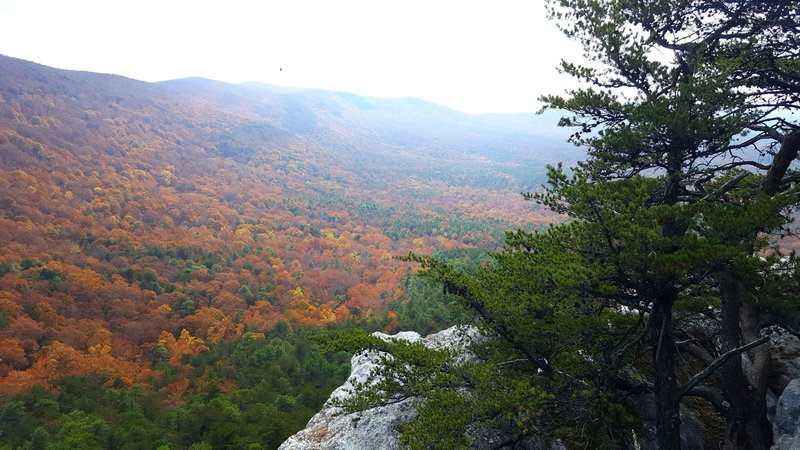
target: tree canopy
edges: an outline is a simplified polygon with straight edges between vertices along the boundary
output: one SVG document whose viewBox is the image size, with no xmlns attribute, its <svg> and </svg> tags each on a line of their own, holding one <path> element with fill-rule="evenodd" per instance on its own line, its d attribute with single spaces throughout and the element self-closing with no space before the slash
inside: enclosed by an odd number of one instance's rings
<svg viewBox="0 0 800 450">
<path fill-rule="evenodd" d="M 481 360 L 461 367 L 459 377 L 417 389 L 416 396 L 437 399 L 457 386 L 475 388 L 459 401 L 470 402 L 472 423 L 424 425 L 431 402 L 422 407 L 421 421 L 408 428 L 411 435 L 443 436 L 423 431 L 426 426 L 450 430 L 451 440 L 463 439 L 470 427 L 492 426 L 519 442 L 537 433 L 597 448 L 632 447 L 631 396 L 643 395 L 655 404 L 658 448 L 680 449 L 681 403 L 688 396 L 703 398 L 727 424 L 718 442 L 726 448 L 769 448 L 772 438 L 766 414 L 770 353 L 765 328 L 778 322 L 789 328 L 797 300 L 795 256 L 782 251 L 779 237 L 791 233 L 791 215 L 798 205 L 797 170 L 793 165 L 800 149 L 800 127 L 794 114 L 800 106 L 798 47 L 800 1 L 622 0 L 550 0 L 549 12 L 565 33 L 584 45 L 585 63 L 562 62 L 561 70 L 584 83 L 566 94 L 542 97 L 548 107 L 566 111 L 560 125 L 578 128 L 570 140 L 587 149 L 587 158 L 573 168 L 551 167 L 546 191 L 525 195 L 569 217 L 567 222 L 538 233 L 509 232 L 504 251 L 493 255 L 495 261 L 474 272 L 460 270 L 435 258 L 412 256 L 449 292 L 457 296 L 488 334 L 500 338 L 475 349 Z M 418 387 L 429 369 L 404 376 Z M 562 409 L 565 396 L 573 402 L 568 418 Z M 491 381 L 503 379 L 507 388 L 499 389 Z M 410 367 L 425 367 L 419 356 Z M 751 362 L 746 369 L 742 359 L 746 351 Z M 391 395 L 393 386 L 381 386 L 385 395 Z"/>
</svg>

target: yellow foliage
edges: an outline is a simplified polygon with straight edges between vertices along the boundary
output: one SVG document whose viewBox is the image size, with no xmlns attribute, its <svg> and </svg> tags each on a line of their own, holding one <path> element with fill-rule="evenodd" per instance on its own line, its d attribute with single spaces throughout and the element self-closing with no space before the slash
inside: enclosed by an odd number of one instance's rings
<svg viewBox="0 0 800 450">
<path fill-rule="evenodd" d="M 88 353 L 94 355 L 106 355 L 110 353 L 111 349 L 111 347 L 107 345 L 101 344 L 95 344 L 97 345 L 90 346 L 88 349 Z"/>
<path fill-rule="evenodd" d="M 199 338 L 191 336 L 188 330 L 184 328 L 181 332 L 180 336 L 178 339 L 179 342 L 184 342 L 191 347 L 195 347 L 200 345 L 204 345 L 203 340 Z"/>
</svg>

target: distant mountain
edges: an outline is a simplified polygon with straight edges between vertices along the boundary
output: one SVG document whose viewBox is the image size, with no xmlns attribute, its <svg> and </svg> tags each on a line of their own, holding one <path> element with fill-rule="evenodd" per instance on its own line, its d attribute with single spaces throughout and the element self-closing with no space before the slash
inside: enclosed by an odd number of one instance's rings
<svg viewBox="0 0 800 450">
<path fill-rule="evenodd" d="M 417 98 L 379 99 L 338 92 L 280 87 L 258 83 L 248 83 L 235 86 L 209 80 L 193 78 L 157 83 L 169 93 L 210 100 L 220 107 L 234 109 L 321 146 L 335 148 L 345 148 L 373 161 L 377 155 L 388 159 L 383 163 L 397 164 L 399 158 L 421 156 L 442 158 L 442 163 L 453 164 L 463 160 L 474 164 L 476 157 L 489 164 L 510 161 L 535 163 L 539 170 L 544 164 L 559 161 L 575 161 L 581 154 L 566 143 L 568 132 L 557 127 L 558 113 L 468 115 Z"/>
<path fill-rule="evenodd" d="M 469 173 L 479 161 L 483 173 L 487 165 L 498 168 L 510 162 L 534 164 L 530 172 L 540 171 L 543 164 L 558 161 L 574 161 L 580 153 L 566 143 L 567 132 L 556 127 L 557 115 L 510 114 L 468 115 L 417 99 L 380 99 L 319 90 L 286 88 L 256 83 L 235 85 L 199 78 L 191 78 L 150 84 L 117 76 L 59 70 L 7 57 L 0 57 L 0 67 L 3 71 L 0 88 L 10 102 L 21 92 L 58 97 L 63 108 L 52 113 L 64 113 L 90 106 L 102 114 L 113 114 L 121 108 L 128 112 L 148 114 L 154 119 L 173 110 L 182 111 L 181 115 L 207 113 L 201 120 L 220 115 L 236 116 L 234 128 L 224 126 L 224 135 L 194 136 L 208 142 L 221 142 L 225 155 L 244 162 L 253 148 L 241 140 L 242 136 L 267 142 L 293 140 L 337 151 L 340 157 L 366 158 L 380 171 L 382 163 L 393 173 L 400 162 L 412 175 L 420 168 L 415 165 L 418 158 L 437 158 L 450 170 L 456 169 Z M 520 182 L 513 189 L 534 188 L 521 174 L 515 173 Z"/>
</svg>

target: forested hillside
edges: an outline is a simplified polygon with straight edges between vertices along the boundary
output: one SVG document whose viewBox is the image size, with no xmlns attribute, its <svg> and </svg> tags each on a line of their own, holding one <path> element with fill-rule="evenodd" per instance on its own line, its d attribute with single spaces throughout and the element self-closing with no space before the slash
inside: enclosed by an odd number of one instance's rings
<svg viewBox="0 0 800 450">
<path fill-rule="evenodd" d="M 28 427 L 8 424 L 20 433 L 18 444 L 30 441 L 33 428 L 66 443 L 65 426 L 98 420 L 111 427 L 106 440 L 119 430 L 116 402 L 135 405 L 151 426 L 167 413 L 209 418 L 225 408 L 210 401 L 235 402 L 237 409 L 260 402 L 274 409 L 259 414 L 283 421 L 273 437 L 253 436 L 242 442 L 279 442 L 289 428 L 299 428 L 345 373 L 343 359 L 323 359 L 315 343 L 303 348 L 307 327 L 359 323 L 374 327 L 437 327 L 436 307 L 416 301 L 424 311 L 409 310 L 409 286 L 424 289 L 412 276 L 413 266 L 396 260 L 394 256 L 466 247 L 498 248 L 504 229 L 537 227 L 561 218 L 524 200 L 517 193 L 537 188 L 545 178 L 544 163 L 579 157 L 561 136 L 545 130 L 556 122 L 551 116 L 470 116 L 413 99 L 382 100 L 346 94 L 258 85 L 230 85 L 199 78 L 151 84 L 116 76 L 59 70 L 0 56 L 0 396 L 8 401 L 1 413 L 29 421 Z M 209 433 L 207 425 L 192 431 L 173 429 L 169 438 L 151 436 L 148 444 L 178 442 L 187 446 Z M 68 399 L 87 396 L 93 386 L 108 389 L 102 398 L 86 398 L 82 407 Z M 240 394 L 259 385 L 255 369 L 263 376 L 262 394 Z M 253 362 L 245 353 L 273 352 L 275 356 Z M 42 401 L 57 404 L 51 412 L 34 405 Z"/>
</svg>

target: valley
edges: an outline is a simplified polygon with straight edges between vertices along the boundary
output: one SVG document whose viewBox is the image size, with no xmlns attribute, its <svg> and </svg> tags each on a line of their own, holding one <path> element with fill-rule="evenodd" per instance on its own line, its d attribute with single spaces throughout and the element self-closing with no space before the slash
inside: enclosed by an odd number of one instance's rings
<svg viewBox="0 0 800 450">
<path fill-rule="evenodd" d="M 59 70 L 0 56 L 0 396 L 8 399 L 38 389 L 61 395 L 73 389 L 143 389 L 158 412 L 192 404 L 192 398 L 234 392 L 259 385 L 233 357 L 240 346 L 276 346 L 276 336 L 296 336 L 284 344 L 291 347 L 313 327 L 364 326 L 391 330 L 422 326 L 437 329 L 448 324 L 425 315 L 442 307 L 417 300 L 418 311 L 407 312 L 415 265 L 398 260 L 398 256 L 474 248 L 501 248 L 504 229 L 537 229 L 562 218 L 522 198 L 518 193 L 537 189 L 545 179 L 545 164 L 576 161 L 580 155 L 554 127 L 556 115 L 467 115 L 416 99 L 375 99 L 341 93 L 253 84 L 233 85 L 197 78 L 150 84 L 117 76 Z M 298 429 L 345 374 L 346 358 L 339 357 L 302 408 L 283 408 L 293 419 L 274 436 L 285 436 Z M 274 376 L 301 387 L 311 379 L 302 360 L 282 365 Z M 263 400 L 276 404 L 279 388 Z"/>
</svg>

